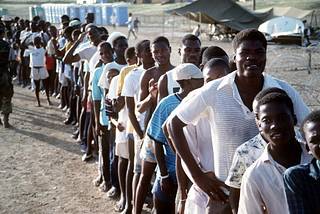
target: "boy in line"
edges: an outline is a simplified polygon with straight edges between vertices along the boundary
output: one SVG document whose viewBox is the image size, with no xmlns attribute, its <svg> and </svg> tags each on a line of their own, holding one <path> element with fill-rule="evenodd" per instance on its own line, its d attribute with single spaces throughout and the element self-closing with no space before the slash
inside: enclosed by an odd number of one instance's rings
<svg viewBox="0 0 320 214">
<path fill-rule="evenodd" d="M 320 121 L 320 111 L 318 110 L 309 114 L 302 123 L 301 128 L 309 149 L 309 153 L 311 153 L 313 157 L 312 161 L 310 163 L 289 168 L 285 171 L 284 176 L 285 193 L 286 193 L 288 207 L 291 214 L 306 213 L 304 214 L 320 213 L 320 194 L 319 196 L 320 188 Z"/>
</svg>

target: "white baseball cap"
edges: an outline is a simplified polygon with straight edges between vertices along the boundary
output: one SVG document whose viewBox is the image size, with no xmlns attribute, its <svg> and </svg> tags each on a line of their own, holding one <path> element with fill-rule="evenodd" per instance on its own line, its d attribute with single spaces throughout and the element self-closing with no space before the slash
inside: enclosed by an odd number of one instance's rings
<svg viewBox="0 0 320 214">
<path fill-rule="evenodd" d="M 107 43 L 108 41 L 113 49 L 113 40 L 114 42 L 117 38 L 121 37 L 125 37 L 126 39 L 126 37 L 123 33 L 119 32 L 112 32 L 109 36 L 107 40 Z"/>
<path fill-rule="evenodd" d="M 196 79 L 202 79 L 203 77 L 203 75 L 201 71 L 198 67 L 193 64 L 189 63 L 184 63 L 179 65 L 172 70 L 173 74 L 173 79 L 177 81 L 181 80 Z"/>
</svg>

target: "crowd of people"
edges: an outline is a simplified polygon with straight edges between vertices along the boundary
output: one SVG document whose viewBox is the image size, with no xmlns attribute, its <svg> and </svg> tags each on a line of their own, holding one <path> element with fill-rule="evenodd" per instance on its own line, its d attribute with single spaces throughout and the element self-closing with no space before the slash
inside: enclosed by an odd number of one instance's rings
<svg viewBox="0 0 320 214">
<path fill-rule="evenodd" d="M 298 93 L 291 85 L 264 72 L 266 61 L 267 42 L 263 34 L 255 29 L 241 30 L 232 41 L 234 58 L 217 46 L 202 47 L 200 39 L 196 35 L 186 34 L 181 40 L 179 50 L 180 64 L 174 67 L 170 60 L 171 50 L 170 41 L 164 36 L 140 40 L 135 47 L 128 47 L 128 38 L 120 32 L 110 32 L 104 27 L 94 25 L 94 15 L 87 15 L 85 24 L 76 18 L 71 19 L 66 15 L 61 16 L 61 29 L 37 17 L 29 21 L 17 18 L 0 21 L 0 109 L 3 115 L 4 127 L 10 128 L 9 115 L 12 111 L 13 81 L 19 86 L 34 90 L 36 105 L 41 107 L 40 96 L 45 95 L 49 106 L 53 97 L 61 99 L 59 108 L 68 115 L 63 124 L 75 127 L 73 136 L 83 154 L 82 158 L 84 162 L 97 158 L 98 162 L 97 178 L 92 183 L 111 199 L 118 200 L 114 209 L 122 213 L 141 213 L 145 202 L 152 206 L 155 213 L 245 213 L 320 213 L 320 111 L 311 112 Z"/>
</svg>

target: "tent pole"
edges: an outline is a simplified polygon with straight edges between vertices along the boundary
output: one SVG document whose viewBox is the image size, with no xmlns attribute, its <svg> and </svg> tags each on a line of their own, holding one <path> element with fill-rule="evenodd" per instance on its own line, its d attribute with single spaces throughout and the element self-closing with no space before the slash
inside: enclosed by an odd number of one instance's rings
<svg viewBox="0 0 320 214">
<path fill-rule="evenodd" d="M 252 8 L 254 12 L 256 8 L 256 0 L 253 0 L 253 3 Z"/>
</svg>

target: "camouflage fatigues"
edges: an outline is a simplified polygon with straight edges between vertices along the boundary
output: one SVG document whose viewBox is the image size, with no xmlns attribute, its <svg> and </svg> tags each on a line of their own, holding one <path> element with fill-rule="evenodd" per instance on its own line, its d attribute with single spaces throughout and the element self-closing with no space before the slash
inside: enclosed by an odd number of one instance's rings
<svg viewBox="0 0 320 214">
<path fill-rule="evenodd" d="M 9 74 L 9 60 L 10 44 L 5 41 L 1 39 L 0 40 L 0 112 L 3 114 L 8 114 L 12 112 L 12 108 L 11 99 L 13 95 L 13 87 L 11 77 Z"/>
</svg>

